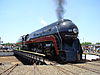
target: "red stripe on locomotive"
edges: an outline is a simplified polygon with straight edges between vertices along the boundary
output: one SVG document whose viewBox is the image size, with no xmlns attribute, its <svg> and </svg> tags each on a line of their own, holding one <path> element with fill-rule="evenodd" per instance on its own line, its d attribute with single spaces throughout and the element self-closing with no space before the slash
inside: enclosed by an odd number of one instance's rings
<svg viewBox="0 0 100 75">
<path fill-rule="evenodd" d="M 54 43 L 54 47 L 56 51 L 57 56 L 58 54 L 58 49 L 56 40 L 55 36 L 51 35 L 50 36 L 46 36 L 34 39 L 30 40 L 31 41 L 26 41 L 26 43 L 30 43 L 41 42 L 48 41 L 52 41 Z"/>
</svg>

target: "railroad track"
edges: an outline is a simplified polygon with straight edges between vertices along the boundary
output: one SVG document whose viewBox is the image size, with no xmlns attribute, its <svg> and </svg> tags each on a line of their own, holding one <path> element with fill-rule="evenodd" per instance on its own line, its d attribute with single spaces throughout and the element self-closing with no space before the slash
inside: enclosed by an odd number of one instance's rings
<svg viewBox="0 0 100 75">
<path fill-rule="evenodd" d="M 70 73 L 74 75 L 78 75 L 78 74 L 66 69 L 56 65 L 51 64 L 51 65 L 60 71 L 64 72 L 62 73 L 69 74 Z M 60 75 L 62 75 L 61 73 Z"/>
<path fill-rule="evenodd" d="M 43 65 L 41 64 L 46 65 L 54 64 L 55 61 L 51 60 L 53 61 L 47 59 L 46 55 L 44 54 L 34 52 L 19 50 L 21 51 L 17 51 L 15 50 L 16 55 L 19 55 L 17 56 L 16 57 L 21 58 L 27 60 L 25 61 L 22 60 L 22 63 L 29 62 L 29 66 L 30 64 L 33 65 L 31 64 L 36 63 L 38 66 L 39 64 Z M 18 56 L 19 56 L 20 57 L 18 57 Z M 21 59 L 20 58 L 20 60 L 21 60 Z M 57 63 L 56 62 L 56 64 L 57 64 Z"/>
<path fill-rule="evenodd" d="M 100 61 L 96 61 L 96 63 L 100 63 Z"/>
<path fill-rule="evenodd" d="M 100 74 L 100 70 L 99 70 L 92 68 L 91 68 L 84 66 L 72 64 L 69 64 L 69 65 L 77 67 L 81 69 L 86 69 L 84 70 L 90 71 L 95 73 Z M 92 65 L 93 65 L 93 64 L 92 63 Z"/>
<path fill-rule="evenodd" d="M 34 53 L 34 52 L 27 52 L 22 50 L 22 49 L 21 52 L 18 52 L 19 55 L 22 55 L 22 57 L 27 58 L 28 60 L 33 60 L 32 62 L 34 63 L 34 75 L 36 75 L 36 69 L 39 72 L 39 75 L 43 74 L 41 70 L 39 70 L 39 68 L 36 66 L 36 62 L 41 61 L 42 60 L 46 65 L 52 65 L 54 68 L 56 68 L 58 71 L 60 71 L 59 73 L 63 72 L 64 74 L 68 74 L 70 73 L 74 75 L 78 75 L 77 73 L 71 71 L 72 71 L 64 68 L 60 66 L 58 66 L 58 63 L 52 61 L 45 60 L 45 55 L 44 54 Z M 70 64 L 71 66 L 74 66 L 84 70 L 83 69 L 91 72 L 94 72 L 94 73 L 100 74 L 100 70 L 95 69 L 93 67 L 91 68 L 92 67 L 82 66 L 82 65 L 77 65 L 77 64 Z M 95 64 L 95 63 L 86 63 L 90 65 L 100 66 L 99 64 Z M 59 74 L 59 75 L 62 75 L 62 74 Z M 33 62 L 33 61 L 35 61 L 35 62 Z M 37 55 L 35 56 L 35 55 Z M 69 64 L 68 64 L 69 65 Z"/>
<path fill-rule="evenodd" d="M 15 51 L 15 55 L 18 55 L 16 57 L 20 56 L 18 57 L 23 59 L 20 59 L 22 62 L 22 63 L 29 62 L 29 65 L 34 63 L 35 61 L 35 63 L 39 62 L 43 63 L 45 58 L 45 55 L 40 53 L 33 52 L 21 50 L 19 51 L 15 50 L 14 53 Z M 21 60 L 24 59 L 27 61 L 25 61 Z"/>
<path fill-rule="evenodd" d="M 77 73 L 70 71 L 72 70 L 68 70 L 64 68 L 63 69 L 60 65 L 62 64 L 56 63 L 58 62 L 48 60 L 44 60 L 44 61 L 46 64 L 47 65 L 52 66 L 59 71 L 62 71 L 57 73 L 59 74 L 57 75 L 62 75 L 63 72 L 65 74 L 69 74 L 70 73 L 74 75 L 79 75 Z M 40 74 L 44 75 L 38 68 L 36 64 L 35 62 L 34 65 L 34 72 L 36 68 L 39 73 L 39 75 L 42 75 Z M 35 71 L 34 74 L 35 75 Z M 61 73 L 61 72 L 62 72 L 62 73 Z"/>
<path fill-rule="evenodd" d="M 32 64 L 34 65 L 34 75 L 37 75 L 37 72 L 40 73 L 38 75 L 43 75 L 43 74 L 39 69 L 36 64 L 37 63 Z"/>
<path fill-rule="evenodd" d="M 6 72 L 6 75 L 9 75 L 16 67 L 17 66 L 19 65 L 17 64 L 14 65 L 9 68 L 5 70 L 1 73 L 0 74 L 1 75 L 5 74 Z"/>
<path fill-rule="evenodd" d="M 100 66 L 100 64 L 89 63 L 85 63 L 91 65 Z"/>
</svg>

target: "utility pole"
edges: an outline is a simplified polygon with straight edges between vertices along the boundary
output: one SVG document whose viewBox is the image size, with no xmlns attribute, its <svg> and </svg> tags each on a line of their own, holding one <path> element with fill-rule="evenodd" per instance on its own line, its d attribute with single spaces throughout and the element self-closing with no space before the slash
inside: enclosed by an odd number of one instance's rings
<svg viewBox="0 0 100 75">
<path fill-rule="evenodd" d="M 0 39 L 0 46 L 2 42 L 3 44 L 3 41 L 1 41 L 1 36 Z"/>
<path fill-rule="evenodd" d="M 1 36 L 0 38 L 0 46 L 1 44 Z"/>
</svg>

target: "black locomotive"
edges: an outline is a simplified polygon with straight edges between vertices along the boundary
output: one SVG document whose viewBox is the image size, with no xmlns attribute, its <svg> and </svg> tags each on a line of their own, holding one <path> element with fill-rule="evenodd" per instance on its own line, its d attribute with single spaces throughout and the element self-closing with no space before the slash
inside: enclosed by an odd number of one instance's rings
<svg viewBox="0 0 100 75">
<path fill-rule="evenodd" d="M 77 27 L 71 20 L 65 19 L 61 19 L 63 20 L 60 20 L 56 22 L 42 28 L 36 31 L 26 35 L 21 36 L 19 40 L 18 40 L 16 44 L 17 44 L 19 48 L 23 50 L 35 52 L 43 54 L 47 55 L 45 56 L 51 58 L 58 60 L 62 62 L 70 62 L 81 61 L 82 59 L 82 53 L 83 53 L 80 43 L 80 42 L 78 38 L 77 39 L 78 35 L 79 32 Z"/>
</svg>

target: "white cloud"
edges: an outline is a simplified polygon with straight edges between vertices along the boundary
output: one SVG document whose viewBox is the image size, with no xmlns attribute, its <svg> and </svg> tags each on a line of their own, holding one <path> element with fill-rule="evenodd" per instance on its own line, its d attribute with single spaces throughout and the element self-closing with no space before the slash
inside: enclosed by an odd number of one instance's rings
<svg viewBox="0 0 100 75">
<path fill-rule="evenodd" d="M 47 22 L 46 21 L 42 19 L 40 22 L 43 26 L 47 26 Z"/>
</svg>

